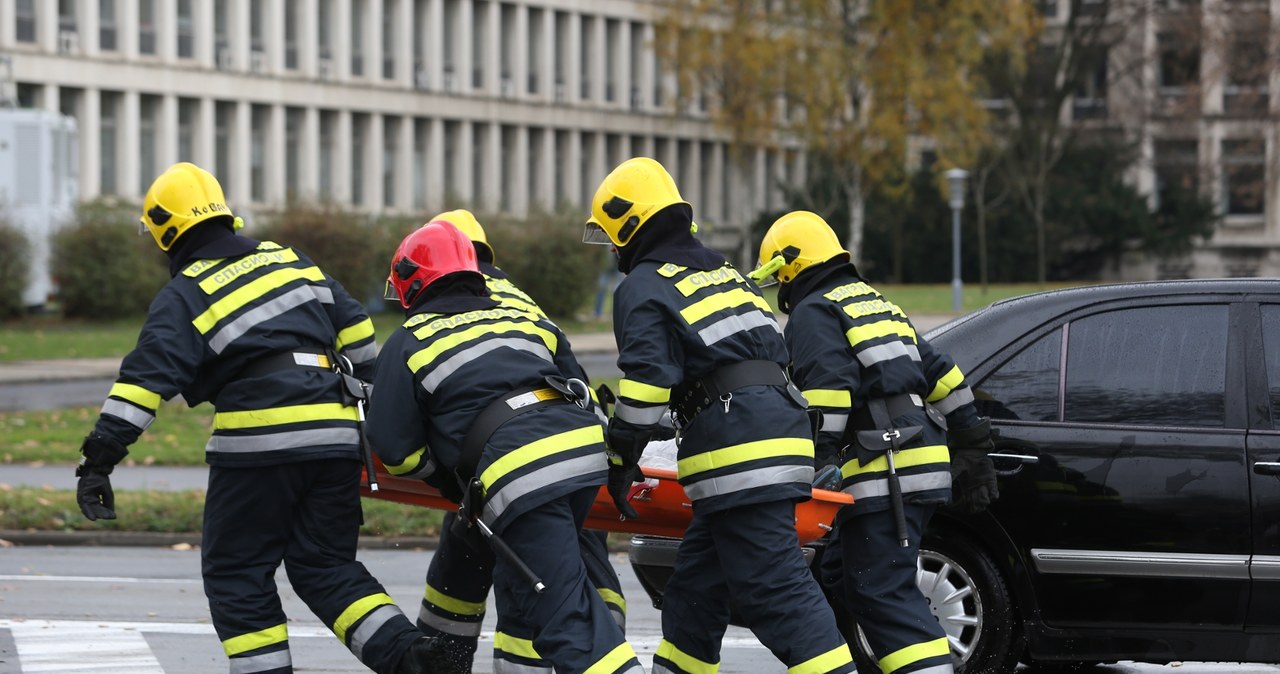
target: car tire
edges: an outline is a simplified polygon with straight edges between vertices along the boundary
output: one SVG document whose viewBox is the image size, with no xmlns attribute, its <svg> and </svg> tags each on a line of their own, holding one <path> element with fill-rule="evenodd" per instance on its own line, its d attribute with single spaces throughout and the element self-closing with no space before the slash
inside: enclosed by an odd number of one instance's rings
<svg viewBox="0 0 1280 674">
<path fill-rule="evenodd" d="M 1014 671 L 1024 651 L 1024 637 L 1007 583 L 987 552 L 963 539 L 927 535 L 922 543 L 920 569 L 917 578 L 935 614 L 943 624 L 952 645 L 953 660 L 957 674 L 1003 674 Z M 838 623 L 849 644 L 860 674 L 880 674 L 878 659 L 871 653 L 864 637 L 850 616 L 837 610 Z"/>
</svg>

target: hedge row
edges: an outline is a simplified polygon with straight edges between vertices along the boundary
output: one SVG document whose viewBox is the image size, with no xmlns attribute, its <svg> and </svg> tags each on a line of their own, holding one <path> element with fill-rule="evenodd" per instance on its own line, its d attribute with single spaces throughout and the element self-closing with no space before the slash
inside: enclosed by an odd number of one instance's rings
<svg viewBox="0 0 1280 674">
<path fill-rule="evenodd" d="M 24 233 L 7 221 L 0 221 L 0 320 L 22 316 L 24 309 L 22 297 L 27 282 L 29 243 Z"/>
<path fill-rule="evenodd" d="M 137 236 L 138 205 L 114 200 L 96 200 L 80 205 L 74 222 L 55 235 L 53 258 L 64 315 L 69 318 L 104 319 L 143 315 L 153 297 L 168 279 L 167 261 L 149 236 Z M 431 216 L 373 218 L 331 205 L 293 205 L 279 212 L 261 214 L 242 231 L 245 235 L 294 247 L 306 254 L 375 313 L 390 307 L 380 298 L 392 255 L 400 240 Z M 570 318 L 585 307 L 596 288 L 596 280 L 602 266 L 601 248 L 581 243 L 581 213 L 564 211 L 553 214 L 535 214 L 525 218 L 477 214 L 496 253 L 497 263 L 553 317 Z M 18 247 L 9 245 L 6 230 L 0 226 L 0 291 L 14 268 L 6 259 Z"/>
</svg>

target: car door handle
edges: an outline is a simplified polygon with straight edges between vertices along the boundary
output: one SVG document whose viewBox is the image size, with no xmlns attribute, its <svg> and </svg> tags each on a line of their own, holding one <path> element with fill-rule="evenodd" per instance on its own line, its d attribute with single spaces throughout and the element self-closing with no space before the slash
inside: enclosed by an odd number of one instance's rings
<svg viewBox="0 0 1280 674">
<path fill-rule="evenodd" d="M 1039 456 L 1020 454 L 1002 453 L 998 452 L 996 453 L 989 453 L 988 456 L 993 459 L 1003 459 L 1016 461 L 1022 463 L 1033 464 L 1037 464 L 1040 460 Z"/>
<path fill-rule="evenodd" d="M 1280 462 L 1255 462 L 1253 465 L 1253 470 L 1256 474 L 1263 475 L 1280 475 Z"/>
</svg>

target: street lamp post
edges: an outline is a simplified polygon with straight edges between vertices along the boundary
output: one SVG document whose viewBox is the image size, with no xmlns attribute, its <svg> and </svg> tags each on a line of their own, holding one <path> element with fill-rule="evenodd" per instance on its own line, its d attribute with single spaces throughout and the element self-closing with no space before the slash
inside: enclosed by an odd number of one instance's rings
<svg viewBox="0 0 1280 674">
<path fill-rule="evenodd" d="M 962 291 L 960 241 L 960 218 L 964 203 L 965 183 L 969 172 L 958 168 L 949 169 L 945 174 L 949 185 L 949 204 L 952 212 L 952 308 L 954 313 L 960 313 L 962 309 Z"/>
</svg>

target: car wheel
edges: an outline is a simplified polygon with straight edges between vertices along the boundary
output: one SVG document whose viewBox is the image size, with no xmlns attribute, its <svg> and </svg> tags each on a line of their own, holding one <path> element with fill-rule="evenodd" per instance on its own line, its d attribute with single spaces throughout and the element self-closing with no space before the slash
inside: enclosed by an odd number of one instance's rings
<svg viewBox="0 0 1280 674">
<path fill-rule="evenodd" d="M 917 582 L 947 635 L 958 674 L 1000 674 L 1014 671 L 1023 652 L 1023 636 L 1007 585 L 988 555 L 982 550 L 966 542 L 938 537 L 929 537 L 923 540 L 917 576 Z M 860 674 L 878 674 L 881 670 L 860 629 L 846 616 L 841 616 L 843 630 L 851 645 Z"/>
</svg>

